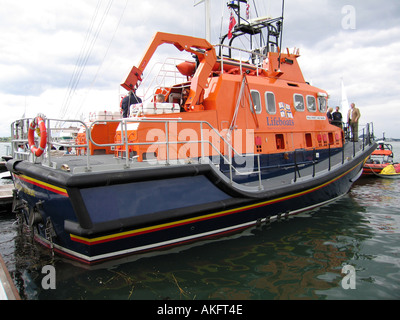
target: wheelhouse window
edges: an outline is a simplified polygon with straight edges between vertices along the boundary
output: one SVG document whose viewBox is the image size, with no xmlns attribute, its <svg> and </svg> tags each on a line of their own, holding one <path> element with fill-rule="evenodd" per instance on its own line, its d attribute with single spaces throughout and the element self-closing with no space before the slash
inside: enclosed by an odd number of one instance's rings
<svg viewBox="0 0 400 320">
<path fill-rule="evenodd" d="M 299 94 L 295 94 L 294 97 L 294 105 L 296 110 L 299 111 L 304 111 L 305 108 L 304 103 L 304 98 L 303 96 Z"/>
<path fill-rule="evenodd" d="M 251 90 L 251 94 L 250 105 L 251 112 L 254 112 L 254 109 L 256 114 L 260 114 L 261 112 L 261 101 L 260 94 L 259 92 L 255 90 Z"/>
<path fill-rule="evenodd" d="M 327 109 L 327 97 L 324 95 L 319 95 L 318 97 L 319 111 L 323 113 L 325 113 Z"/>
<path fill-rule="evenodd" d="M 316 104 L 316 100 L 314 96 L 312 96 L 308 95 L 307 98 L 307 109 L 312 112 L 316 112 L 317 108 Z"/>
<path fill-rule="evenodd" d="M 276 103 L 274 93 L 270 92 L 267 92 L 265 93 L 266 109 L 269 114 L 276 114 Z"/>
</svg>

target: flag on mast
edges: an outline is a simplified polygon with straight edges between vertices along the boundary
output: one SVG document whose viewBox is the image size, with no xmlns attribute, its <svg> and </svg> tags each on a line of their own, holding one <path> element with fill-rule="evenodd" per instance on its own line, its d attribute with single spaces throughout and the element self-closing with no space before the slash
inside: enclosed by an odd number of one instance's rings
<svg viewBox="0 0 400 320">
<path fill-rule="evenodd" d="M 234 27 L 236 24 L 236 18 L 235 20 L 232 10 L 231 12 L 230 19 L 229 28 L 228 35 L 228 39 L 231 39 L 233 35 L 232 36 L 232 31 Z"/>
</svg>

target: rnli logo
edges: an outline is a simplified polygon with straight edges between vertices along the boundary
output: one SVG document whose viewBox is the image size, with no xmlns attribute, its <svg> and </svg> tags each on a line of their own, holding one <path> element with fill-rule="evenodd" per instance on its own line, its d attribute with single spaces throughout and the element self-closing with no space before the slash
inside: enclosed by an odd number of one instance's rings
<svg viewBox="0 0 400 320">
<path fill-rule="evenodd" d="M 293 119 L 293 115 L 291 111 L 290 105 L 282 102 L 280 102 L 279 105 L 280 114 L 282 118 L 286 118 Z"/>
</svg>

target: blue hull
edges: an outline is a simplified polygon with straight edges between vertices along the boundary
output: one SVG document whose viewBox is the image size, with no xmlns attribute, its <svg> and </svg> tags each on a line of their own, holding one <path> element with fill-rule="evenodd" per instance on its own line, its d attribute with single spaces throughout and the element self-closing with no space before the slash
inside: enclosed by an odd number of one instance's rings
<svg viewBox="0 0 400 320">
<path fill-rule="evenodd" d="M 299 182 L 268 191 L 254 193 L 234 188 L 220 177 L 209 165 L 187 165 L 179 167 L 159 168 L 140 173 L 134 172 L 93 173 L 89 175 L 71 176 L 62 173 L 56 174 L 48 168 L 38 167 L 27 162 L 12 163 L 14 180 L 27 222 L 35 228 L 37 240 L 64 255 L 88 264 L 96 263 L 130 254 L 159 249 L 234 232 L 265 222 L 301 212 L 322 205 L 347 193 L 354 182 L 362 171 L 364 157 L 343 165 L 338 169 L 315 178 Z"/>
</svg>

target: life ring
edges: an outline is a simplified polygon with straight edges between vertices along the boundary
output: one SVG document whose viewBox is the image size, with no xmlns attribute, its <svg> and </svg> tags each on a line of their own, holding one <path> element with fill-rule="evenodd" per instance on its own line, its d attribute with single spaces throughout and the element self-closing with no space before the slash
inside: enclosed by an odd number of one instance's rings
<svg viewBox="0 0 400 320">
<path fill-rule="evenodd" d="M 34 119 L 34 121 L 30 123 L 28 135 L 28 139 L 29 147 L 32 153 L 37 157 L 41 156 L 43 153 L 46 147 L 47 139 L 47 132 L 44 120 L 40 117 L 39 116 Z M 39 147 L 36 147 L 35 144 L 34 137 L 34 133 L 37 126 L 39 130 L 38 135 L 40 136 L 40 140 Z"/>
</svg>

